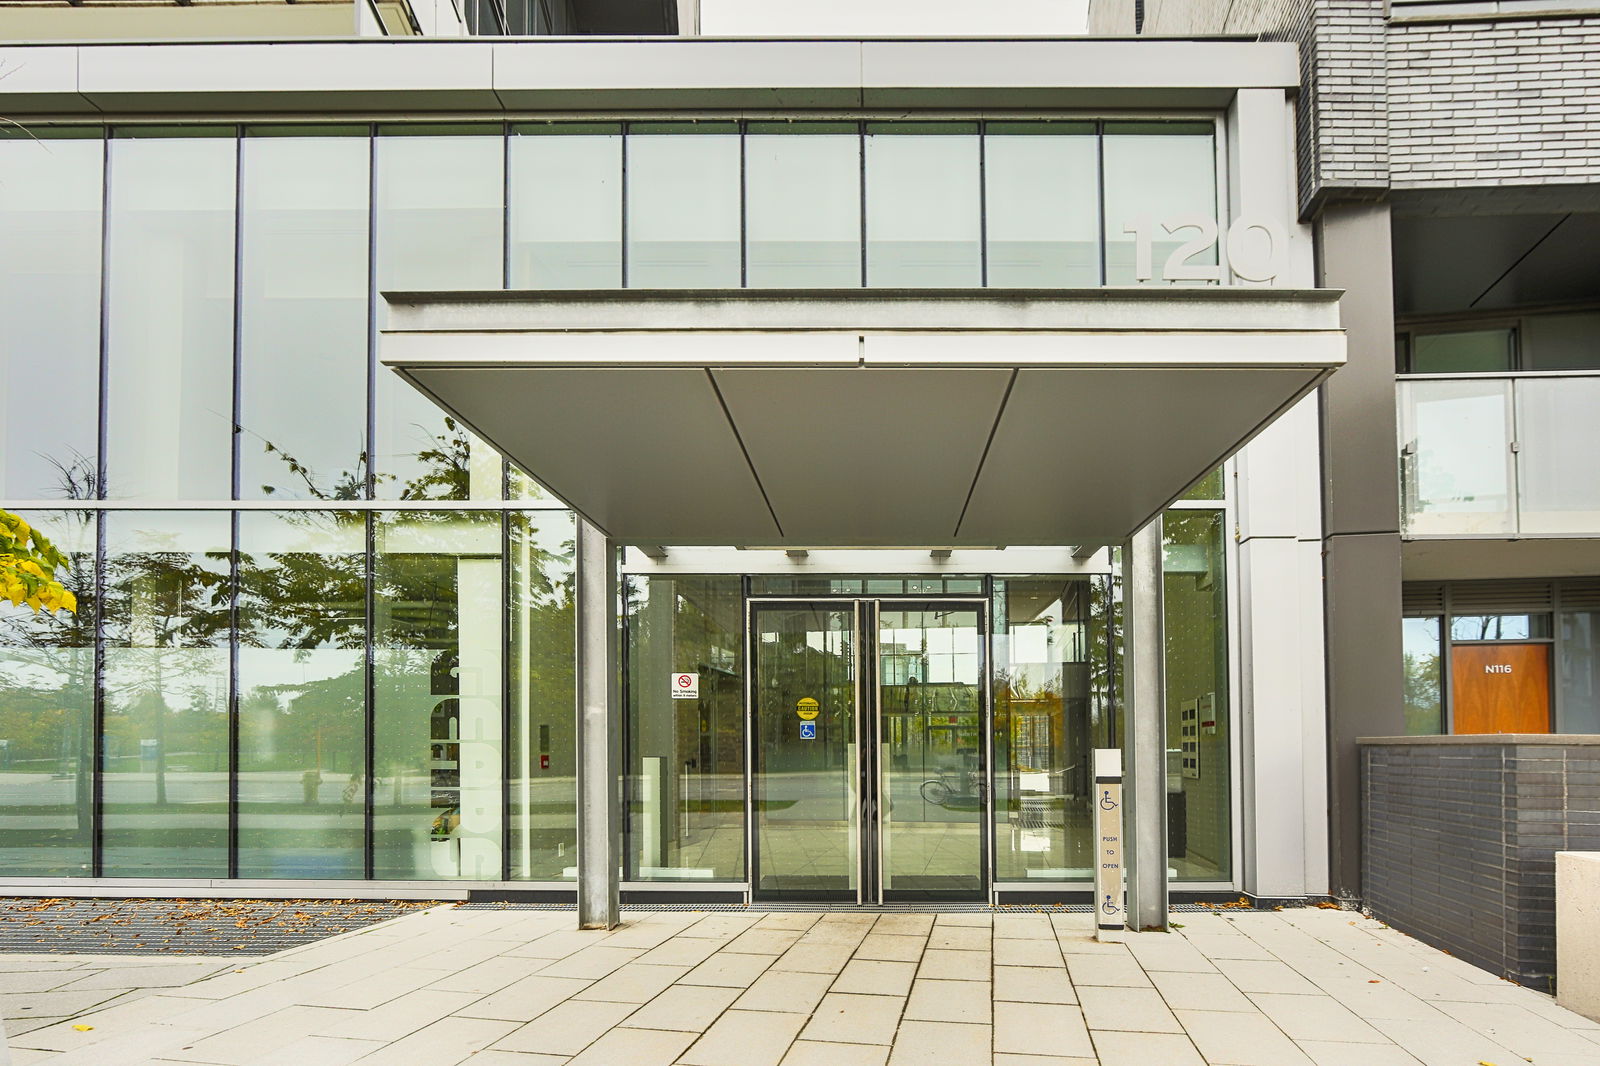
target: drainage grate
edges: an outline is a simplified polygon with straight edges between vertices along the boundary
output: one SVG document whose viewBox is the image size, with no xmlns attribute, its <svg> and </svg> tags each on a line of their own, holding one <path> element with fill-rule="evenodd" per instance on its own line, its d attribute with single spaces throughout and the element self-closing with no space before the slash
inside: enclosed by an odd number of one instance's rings
<svg viewBox="0 0 1600 1066">
<path fill-rule="evenodd" d="M 265 955 L 385 921 L 440 904 L 436 901 L 58 899 L 0 898 L 0 953 L 152 955 Z"/>
</svg>

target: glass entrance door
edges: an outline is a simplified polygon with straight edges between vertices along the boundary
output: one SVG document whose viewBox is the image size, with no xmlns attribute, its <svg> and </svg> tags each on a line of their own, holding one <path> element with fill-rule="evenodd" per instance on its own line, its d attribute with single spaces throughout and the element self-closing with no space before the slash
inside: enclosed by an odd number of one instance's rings
<svg viewBox="0 0 1600 1066">
<path fill-rule="evenodd" d="M 986 718 L 985 607 L 981 601 L 772 601 L 752 601 L 750 613 L 751 862 L 753 893 L 760 900 L 982 900 L 988 887 Z"/>
<path fill-rule="evenodd" d="M 988 789 L 985 748 L 981 611 L 977 605 L 921 605 L 905 607 L 880 602 L 875 609 L 879 807 L 878 827 L 882 892 L 885 899 L 981 899 L 984 893 L 983 862 Z"/>
</svg>

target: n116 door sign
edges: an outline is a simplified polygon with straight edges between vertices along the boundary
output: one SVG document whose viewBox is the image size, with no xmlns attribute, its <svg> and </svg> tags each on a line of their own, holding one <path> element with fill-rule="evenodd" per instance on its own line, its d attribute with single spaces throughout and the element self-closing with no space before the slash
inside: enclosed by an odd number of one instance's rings
<svg viewBox="0 0 1600 1066">
<path fill-rule="evenodd" d="M 699 699 L 699 678 L 697 673 L 673 673 L 671 677 L 671 698 L 676 699 Z"/>
<path fill-rule="evenodd" d="M 1287 236 L 1284 227 L 1275 221 L 1246 217 L 1233 220 L 1219 245 L 1219 226 L 1214 218 L 1196 214 L 1158 221 L 1149 216 L 1139 216 L 1124 224 L 1121 231 L 1134 237 L 1134 276 L 1137 281 L 1222 281 L 1224 268 L 1241 281 L 1271 282 L 1282 272 L 1287 248 Z M 1156 270 L 1155 243 L 1159 242 L 1165 247 L 1176 245 Z M 1205 257 L 1217 262 L 1192 262 L 1196 257 L 1209 252 Z"/>
</svg>

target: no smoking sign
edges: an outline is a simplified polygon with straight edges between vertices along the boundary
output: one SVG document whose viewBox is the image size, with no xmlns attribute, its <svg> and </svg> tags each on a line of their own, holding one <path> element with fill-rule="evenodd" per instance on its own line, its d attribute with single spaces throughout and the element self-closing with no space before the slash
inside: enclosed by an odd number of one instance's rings
<svg viewBox="0 0 1600 1066">
<path fill-rule="evenodd" d="M 676 699 L 699 699 L 699 677 L 697 673 L 673 673 L 671 677 L 671 698 Z"/>
</svg>

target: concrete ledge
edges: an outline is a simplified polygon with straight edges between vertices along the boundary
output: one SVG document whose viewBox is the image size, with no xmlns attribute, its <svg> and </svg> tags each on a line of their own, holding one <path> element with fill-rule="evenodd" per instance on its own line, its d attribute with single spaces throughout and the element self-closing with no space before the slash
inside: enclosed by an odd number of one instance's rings
<svg viewBox="0 0 1600 1066">
<path fill-rule="evenodd" d="M 1557 967 L 1556 998 L 1561 1006 L 1600 1022 L 1600 852 L 1558 852 L 1556 856 L 1556 935 Z"/>
<path fill-rule="evenodd" d="M 7 44 L 0 48 L 0 113 L 12 115 L 255 113 L 343 114 L 451 110 L 498 113 L 552 109 L 737 109 L 1097 106 L 1187 108 L 1226 106 L 1238 89 L 1265 88 L 1293 92 L 1299 85 L 1297 50 L 1293 43 L 1228 40 L 1190 41 L 771 39 L 659 38 L 379 39 L 338 41 Z"/>
</svg>

